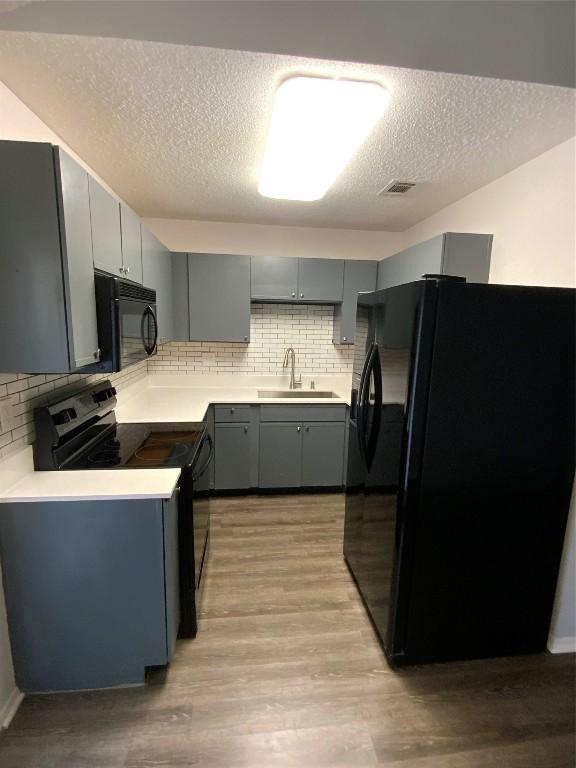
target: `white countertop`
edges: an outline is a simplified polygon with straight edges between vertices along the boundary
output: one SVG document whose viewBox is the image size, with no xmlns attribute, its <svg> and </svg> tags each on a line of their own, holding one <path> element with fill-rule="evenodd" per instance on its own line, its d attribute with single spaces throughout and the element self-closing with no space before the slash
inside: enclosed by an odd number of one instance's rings
<svg viewBox="0 0 576 768">
<path fill-rule="evenodd" d="M 257 390 L 274 389 L 288 389 L 287 381 L 282 377 L 226 376 L 199 376 L 183 374 L 152 374 L 119 392 L 116 416 L 119 423 L 153 422 L 180 423 L 199 423 L 203 421 L 207 408 L 212 404 L 224 403 L 318 405 L 346 404 L 350 387 L 348 377 L 320 377 L 316 379 L 316 389 L 333 391 L 340 397 L 326 398 L 261 398 Z M 170 498 L 180 475 L 179 468 L 138 469 L 34 471 L 32 448 L 28 447 L 0 462 L 0 503 L 21 502 Z"/>
<path fill-rule="evenodd" d="M 284 380 L 275 377 L 221 376 L 204 377 L 181 374 L 152 374 L 123 391 L 116 411 L 117 421 L 124 423 L 147 422 L 166 422 L 170 423 L 185 422 L 198 423 L 204 419 L 207 408 L 212 404 L 226 403 L 243 404 L 259 404 L 322 405 L 347 404 L 349 386 L 347 377 L 335 377 L 316 380 L 316 391 L 332 391 L 339 397 L 325 398 L 310 397 L 286 398 L 265 398 L 258 395 L 258 390 L 289 389 Z"/>
<path fill-rule="evenodd" d="M 71 501 L 137 499 L 167 499 L 171 497 L 180 475 L 179 468 L 141 469 L 33 471 L 32 448 L 28 447 L 5 460 L 0 465 L 0 503 L 56 501 Z"/>
</svg>

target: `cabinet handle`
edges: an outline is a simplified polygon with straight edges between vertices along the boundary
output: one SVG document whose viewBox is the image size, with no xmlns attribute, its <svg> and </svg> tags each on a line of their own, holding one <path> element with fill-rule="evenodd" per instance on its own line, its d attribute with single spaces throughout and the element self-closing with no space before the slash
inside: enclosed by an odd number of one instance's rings
<svg viewBox="0 0 576 768">
<path fill-rule="evenodd" d="M 101 359 L 100 358 L 101 350 L 98 348 L 94 353 L 94 358 L 97 360 Z"/>
<path fill-rule="evenodd" d="M 302 293 L 300 293 L 300 298 L 304 298 L 304 294 Z"/>
<path fill-rule="evenodd" d="M 248 426 L 244 426 L 244 432 L 245 434 L 248 433 Z"/>
<path fill-rule="evenodd" d="M 230 410 L 230 414 L 234 414 L 235 410 L 235 408 L 231 408 Z"/>
<path fill-rule="evenodd" d="M 294 292 L 291 293 L 292 297 L 296 297 L 296 293 Z"/>
<path fill-rule="evenodd" d="M 130 272 L 130 268 L 129 267 L 125 267 L 124 270 L 125 274 L 128 274 Z"/>
<path fill-rule="evenodd" d="M 301 432 L 301 426 L 298 426 L 297 429 L 298 432 Z"/>
<path fill-rule="evenodd" d="M 244 337 L 245 342 L 246 341 L 248 341 L 248 337 L 246 334 Z"/>
<path fill-rule="evenodd" d="M 343 336 L 343 341 L 347 341 L 347 337 L 345 336 Z"/>
<path fill-rule="evenodd" d="M 308 425 L 305 427 L 305 431 L 308 432 L 310 431 L 310 427 Z"/>
<path fill-rule="evenodd" d="M 124 273 L 124 269 L 121 265 L 119 268 L 119 272 L 123 274 Z"/>
</svg>

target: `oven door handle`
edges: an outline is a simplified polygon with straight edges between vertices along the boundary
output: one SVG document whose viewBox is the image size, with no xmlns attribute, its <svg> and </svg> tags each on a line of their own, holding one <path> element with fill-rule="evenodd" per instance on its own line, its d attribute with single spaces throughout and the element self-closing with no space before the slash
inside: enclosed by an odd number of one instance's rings
<svg viewBox="0 0 576 768">
<path fill-rule="evenodd" d="M 207 433 L 203 442 L 208 441 L 210 447 L 208 456 L 201 469 L 193 474 L 192 479 L 194 482 L 198 480 L 205 473 L 209 466 L 213 458 L 214 452 L 214 443 L 211 434 Z"/>
</svg>

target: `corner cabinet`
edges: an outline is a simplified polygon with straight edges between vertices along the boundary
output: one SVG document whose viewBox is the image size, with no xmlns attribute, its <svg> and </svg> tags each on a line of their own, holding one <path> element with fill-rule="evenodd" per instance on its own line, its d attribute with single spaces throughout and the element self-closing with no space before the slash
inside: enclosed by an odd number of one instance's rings
<svg viewBox="0 0 576 768">
<path fill-rule="evenodd" d="M 38 373 L 64 373 L 77 371 L 99 360 L 88 173 L 59 147 L 42 143 L 0 141 L 0 252 L 2 256 L 2 278 L 0 282 L 0 370 L 5 372 Z"/>
<path fill-rule="evenodd" d="M 333 344 L 354 344 L 357 302 L 359 292 L 373 292 L 376 288 L 378 262 L 366 260 L 347 260 L 344 266 L 344 287 L 342 304 L 336 306 L 334 311 Z"/>
<path fill-rule="evenodd" d="M 248 342 L 250 338 L 250 257 L 234 255 L 188 254 L 187 270 L 188 282 L 189 340 L 194 341 L 239 342 Z"/>
<path fill-rule="evenodd" d="M 448 232 L 410 247 L 379 262 L 377 284 L 379 290 L 422 279 L 423 274 L 441 274 L 465 277 L 469 283 L 487 283 L 489 278 L 492 240 L 491 234 L 458 233 Z"/>
</svg>

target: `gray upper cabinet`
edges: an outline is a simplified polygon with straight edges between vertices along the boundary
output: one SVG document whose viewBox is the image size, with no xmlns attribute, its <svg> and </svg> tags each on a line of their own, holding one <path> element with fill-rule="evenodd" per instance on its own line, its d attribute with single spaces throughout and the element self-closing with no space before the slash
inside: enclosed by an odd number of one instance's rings
<svg viewBox="0 0 576 768">
<path fill-rule="evenodd" d="M 298 288 L 298 258 L 251 257 L 251 300 L 282 301 L 296 299 Z"/>
<path fill-rule="evenodd" d="M 120 206 L 121 228 L 122 255 L 123 273 L 124 277 L 135 282 L 142 284 L 142 249 L 141 226 L 140 220 L 136 214 L 126 206 L 122 204 Z"/>
<path fill-rule="evenodd" d="M 465 277 L 468 281 L 486 283 L 489 277 L 492 235 L 460 233 L 446 233 L 410 247 L 379 262 L 378 271 L 377 288 L 381 289 L 421 279 L 424 274 L 444 274 Z"/>
<path fill-rule="evenodd" d="M 202 254 L 188 254 L 189 312 L 189 339 L 199 341 L 215 341 L 248 342 L 250 335 L 250 256 Z"/>
<path fill-rule="evenodd" d="M 189 302 L 188 253 L 173 252 L 171 255 L 172 271 L 172 326 L 173 330 L 172 339 L 175 341 L 190 341 Z"/>
<path fill-rule="evenodd" d="M 290 257 L 251 257 L 251 300 L 256 301 L 299 303 L 339 303 L 343 300 L 344 261 L 339 259 L 294 258 Z"/>
<path fill-rule="evenodd" d="M 88 182 L 89 189 L 94 267 L 109 273 L 122 276 L 123 272 L 121 233 L 120 224 L 120 203 L 115 199 L 97 182 L 90 176 Z"/>
<path fill-rule="evenodd" d="M 88 176 L 84 169 L 57 147 L 44 143 L 1 141 L 0 146 L 0 251 L 2 259 L 2 278 L 0 282 L 0 371 L 36 373 L 61 373 L 72 372 L 99 359 L 88 185 Z"/>
<path fill-rule="evenodd" d="M 145 286 L 156 290 L 156 295 L 158 330 L 158 338 L 160 344 L 172 340 L 174 336 L 173 319 L 174 321 L 173 303 L 172 260 L 171 253 L 142 225 L 142 281 Z"/>
<path fill-rule="evenodd" d="M 307 259 L 299 259 L 298 282 L 298 297 L 301 301 L 334 303 L 341 302 L 343 297 L 344 261 L 340 259 Z"/>
<path fill-rule="evenodd" d="M 344 288 L 342 304 L 336 305 L 334 312 L 333 343 L 338 344 L 353 344 L 355 331 L 357 301 L 359 293 L 372 291 L 376 289 L 377 272 L 378 262 L 365 260 L 346 260 L 344 268 Z"/>
</svg>

